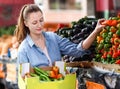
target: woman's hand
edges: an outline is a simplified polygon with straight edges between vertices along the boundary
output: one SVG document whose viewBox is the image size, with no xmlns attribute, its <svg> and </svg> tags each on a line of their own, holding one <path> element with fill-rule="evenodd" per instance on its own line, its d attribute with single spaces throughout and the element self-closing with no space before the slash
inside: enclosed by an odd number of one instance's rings
<svg viewBox="0 0 120 89">
<path fill-rule="evenodd" d="M 102 22 L 106 20 L 104 19 L 99 19 L 96 26 L 95 30 L 83 41 L 82 45 L 83 49 L 87 49 L 91 46 L 93 42 L 96 38 L 98 34 L 103 30 L 101 29 L 105 27 L 105 25 L 101 25 Z"/>
<path fill-rule="evenodd" d="M 98 33 L 97 34 L 101 32 L 103 30 L 101 29 L 105 27 L 105 25 L 100 24 L 106 20 L 104 19 L 99 19 L 95 28 L 94 32 Z"/>
</svg>

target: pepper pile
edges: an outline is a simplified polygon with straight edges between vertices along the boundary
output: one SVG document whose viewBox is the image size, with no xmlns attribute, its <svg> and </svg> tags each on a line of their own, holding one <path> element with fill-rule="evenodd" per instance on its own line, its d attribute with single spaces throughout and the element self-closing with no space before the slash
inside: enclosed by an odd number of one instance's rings
<svg viewBox="0 0 120 89">
<path fill-rule="evenodd" d="M 105 20 L 105 21 L 100 24 L 102 24 L 106 25 L 97 37 L 96 41 L 97 45 L 96 50 L 96 54 L 95 61 L 101 62 L 104 63 L 111 63 L 111 64 L 113 63 L 120 64 L 120 17 L 118 16 L 116 17 L 112 17 L 107 20 Z"/>
</svg>

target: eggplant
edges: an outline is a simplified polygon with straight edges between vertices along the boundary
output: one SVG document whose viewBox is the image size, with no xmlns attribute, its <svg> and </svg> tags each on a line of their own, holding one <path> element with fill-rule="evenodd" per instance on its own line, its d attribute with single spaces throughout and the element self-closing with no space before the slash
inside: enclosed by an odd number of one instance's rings
<svg viewBox="0 0 120 89">
<path fill-rule="evenodd" d="M 91 25 L 87 24 L 86 27 L 88 28 L 89 32 L 94 30 L 94 27 Z"/>
<path fill-rule="evenodd" d="M 92 24 L 92 20 L 86 20 L 82 23 L 85 24 Z"/>
<path fill-rule="evenodd" d="M 74 35 L 77 33 L 75 28 L 73 29 L 72 30 Z"/>
<path fill-rule="evenodd" d="M 85 40 L 83 38 L 79 38 L 78 41 L 79 44 L 82 40 Z"/>
<path fill-rule="evenodd" d="M 77 23 L 79 23 L 83 24 L 83 23 L 86 19 L 87 18 L 83 18 L 79 19 Z"/>
<path fill-rule="evenodd" d="M 78 33 L 77 35 L 79 38 L 83 38 L 84 34 L 81 32 L 82 33 Z"/>
<path fill-rule="evenodd" d="M 93 21 L 92 24 L 93 27 L 96 27 L 97 23 L 97 21 Z"/>
<path fill-rule="evenodd" d="M 84 28 L 80 31 L 84 34 L 87 34 L 89 31 L 87 27 Z"/>
<path fill-rule="evenodd" d="M 65 55 L 61 58 L 66 62 L 70 62 L 69 57 L 68 55 Z"/>
<path fill-rule="evenodd" d="M 76 21 L 72 21 L 74 22 L 71 22 L 72 27 L 78 23 Z"/>
<path fill-rule="evenodd" d="M 69 39 L 72 41 L 76 40 L 76 36 L 74 36 Z"/>
<path fill-rule="evenodd" d="M 81 29 L 85 28 L 87 26 L 85 24 L 77 23 L 74 27 L 73 25 L 74 28 Z"/>
<path fill-rule="evenodd" d="M 78 40 L 79 38 L 79 36 L 78 35 L 74 35 L 72 38 L 72 40 Z"/>
</svg>

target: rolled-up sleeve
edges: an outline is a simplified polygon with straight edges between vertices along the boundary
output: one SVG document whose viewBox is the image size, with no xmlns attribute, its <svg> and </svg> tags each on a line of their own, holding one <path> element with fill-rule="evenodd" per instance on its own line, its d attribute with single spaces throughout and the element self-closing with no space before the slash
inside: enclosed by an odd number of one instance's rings
<svg viewBox="0 0 120 89">
<path fill-rule="evenodd" d="M 85 50 L 82 46 L 83 41 L 82 41 L 78 44 L 77 48 L 78 50 L 85 51 Z"/>
<path fill-rule="evenodd" d="M 71 56 L 78 57 L 82 56 L 86 54 L 89 54 L 91 52 L 88 50 L 86 50 L 82 48 L 82 40 L 79 44 L 75 44 L 69 40 L 65 38 L 63 38 L 57 35 L 55 35 L 57 39 L 57 40 L 61 53 L 67 55 Z"/>
</svg>

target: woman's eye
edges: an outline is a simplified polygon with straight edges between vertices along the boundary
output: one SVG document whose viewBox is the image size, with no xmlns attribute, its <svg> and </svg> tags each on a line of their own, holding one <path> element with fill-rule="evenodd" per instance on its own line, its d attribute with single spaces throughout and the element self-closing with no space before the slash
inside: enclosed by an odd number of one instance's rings
<svg viewBox="0 0 120 89">
<path fill-rule="evenodd" d="M 45 20 L 41 19 L 40 22 L 43 22 Z"/>
<path fill-rule="evenodd" d="M 31 24 L 34 24 L 32 25 L 38 24 L 36 22 Z"/>
</svg>

